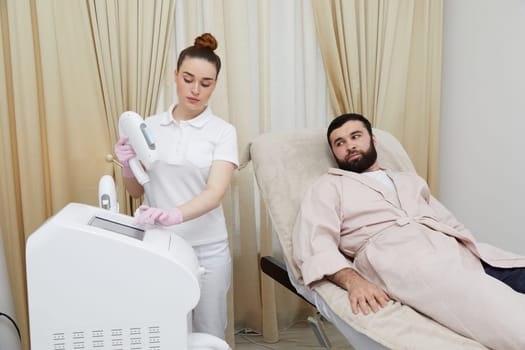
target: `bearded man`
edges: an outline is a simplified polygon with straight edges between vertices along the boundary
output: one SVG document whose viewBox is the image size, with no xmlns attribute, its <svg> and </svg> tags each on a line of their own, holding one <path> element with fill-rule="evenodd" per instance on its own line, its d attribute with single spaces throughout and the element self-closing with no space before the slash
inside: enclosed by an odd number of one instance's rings
<svg viewBox="0 0 525 350">
<path fill-rule="evenodd" d="M 360 114 L 345 114 L 333 120 L 327 129 L 327 139 L 339 167 L 331 169 L 317 180 L 305 193 L 292 235 L 293 256 L 301 271 L 304 284 L 315 289 L 317 282 L 327 279 L 347 290 L 353 312 L 376 312 L 393 299 L 408 305 L 460 334 L 473 339 L 493 349 L 525 349 L 525 258 L 490 245 L 477 242 L 473 235 L 438 201 L 432 196 L 426 182 L 418 174 L 394 172 L 381 168 L 377 161 L 374 136 L 370 122 Z"/>
</svg>

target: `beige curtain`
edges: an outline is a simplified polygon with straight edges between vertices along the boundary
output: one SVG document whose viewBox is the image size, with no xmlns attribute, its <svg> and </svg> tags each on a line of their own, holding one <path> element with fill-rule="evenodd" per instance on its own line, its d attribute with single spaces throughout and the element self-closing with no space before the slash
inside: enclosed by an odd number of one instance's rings
<svg viewBox="0 0 525 350">
<path fill-rule="evenodd" d="M 205 32 L 212 32 L 219 41 L 218 53 L 223 61 L 223 69 L 219 76 L 218 85 L 211 101 L 212 108 L 217 115 L 233 124 L 237 130 L 240 154 L 244 152 L 249 142 L 262 133 L 283 128 L 326 125 L 327 114 L 324 107 L 316 105 L 315 95 L 325 88 L 324 80 L 319 84 L 318 68 L 315 64 L 316 54 L 315 28 L 313 24 L 313 15 L 309 13 L 312 23 L 304 23 L 304 13 L 311 10 L 310 1 L 274 2 L 274 9 L 271 2 L 238 0 L 208 1 L 178 0 L 176 7 L 176 46 L 178 51 L 194 41 L 195 36 Z M 224 204 L 234 264 L 233 286 L 231 290 L 228 338 L 232 339 L 232 331 L 249 328 L 263 333 L 265 341 L 272 342 L 278 341 L 279 331 L 315 312 L 307 303 L 275 282 L 260 271 L 259 260 L 262 255 L 278 255 L 280 249 L 272 233 L 272 227 L 263 204 L 259 199 L 252 167 L 248 165 L 236 175 Z M 275 12 L 281 16 L 286 6 L 286 30 L 280 22 L 281 34 L 273 28 Z M 281 95 L 275 95 L 275 85 L 283 84 L 291 88 Z M 307 51 L 308 58 L 294 56 Z M 295 33 L 296 28 L 304 26 L 302 33 Z M 297 104 L 295 100 L 304 100 L 304 105 Z M 295 69 L 281 62 L 291 62 Z M 276 56 L 282 64 L 274 64 Z M 283 34 L 291 41 L 282 41 Z M 312 37 L 304 36 L 304 31 Z M 305 46 L 300 50 L 294 48 Z"/>
<path fill-rule="evenodd" d="M 96 0 L 87 0 L 89 16 L 98 65 L 99 78 L 104 102 L 106 125 L 112 146 L 118 139 L 118 119 L 121 113 L 129 110 L 134 111 L 144 117 L 156 113 L 163 83 L 167 74 L 173 82 L 173 74 L 168 68 L 173 52 L 171 37 L 173 30 L 175 0 L 157 1 L 125 0 L 118 1 Z M 140 203 L 140 200 L 134 200 L 125 192 L 119 167 L 116 167 L 115 177 L 121 212 L 131 214 Z M 170 85 L 166 85 L 166 93 L 170 93 Z M 108 153 L 112 154 L 112 149 L 108 149 Z"/>
<path fill-rule="evenodd" d="M 155 112 L 159 91 L 159 86 L 170 51 L 168 45 L 173 17 L 174 1 L 151 2 L 135 1 L 107 2 L 58 0 L 24 1 L 9 0 L 0 2 L 1 47 L 0 92 L 1 141 L 0 164 L 0 209 L 1 227 L 17 319 L 23 334 L 23 349 L 29 349 L 25 272 L 25 239 L 48 218 L 70 202 L 79 202 L 98 206 L 98 181 L 103 174 L 113 174 L 113 165 L 104 161 L 106 154 L 111 153 L 117 137 L 117 118 L 124 109 L 134 110 L 144 115 Z"/>
<path fill-rule="evenodd" d="M 432 189 L 437 195 L 438 157 L 441 71 L 442 7 L 442 0 L 314 0 L 314 11 L 331 94 L 332 105 L 336 115 L 351 112 L 362 113 L 370 119 L 375 127 L 389 131 L 401 141 L 412 159 L 419 174 L 427 179 Z"/>
<path fill-rule="evenodd" d="M 249 45 L 247 15 L 247 2 L 243 0 L 217 1 L 204 2 L 198 1 L 178 1 L 176 10 L 177 32 L 176 44 L 178 54 L 180 50 L 193 43 L 195 37 L 205 32 L 213 33 L 218 42 L 217 54 L 221 57 L 222 67 L 218 79 L 218 84 L 210 102 L 211 107 L 215 114 L 234 125 L 237 131 L 239 149 L 244 149 L 254 136 L 252 125 L 252 99 L 249 56 L 246 49 Z M 233 260 L 233 270 L 232 287 L 229 294 L 227 341 L 233 348 L 234 344 L 234 330 L 241 327 L 260 329 L 261 299 L 259 284 L 256 226 L 254 206 L 254 185 L 253 173 L 248 169 L 236 173 L 223 203 L 228 229 Z"/>
<path fill-rule="evenodd" d="M 111 170 L 111 166 L 104 162 L 104 156 L 111 147 L 108 137 L 102 96 L 99 87 L 97 68 L 85 2 L 64 0 L 32 1 L 5 0 L 0 2 L 1 47 L 0 64 L 0 119 L 1 123 L 0 152 L 0 222 L 16 314 L 23 336 L 23 349 L 29 349 L 25 272 L 25 239 L 48 218 L 69 202 L 75 201 L 97 205 L 98 181 L 101 175 Z"/>
<path fill-rule="evenodd" d="M 199 34 L 209 31 L 217 37 L 223 66 L 211 105 L 215 113 L 237 127 L 240 153 L 260 133 L 283 128 L 326 125 L 328 111 L 315 104 L 313 96 L 321 90 L 311 57 L 317 54 L 310 36 L 291 37 L 296 47 L 302 42 L 305 57 L 292 57 L 291 62 L 305 61 L 303 72 L 293 79 L 285 99 L 275 95 L 272 85 L 288 66 L 275 71 L 275 55 L 285 55 L 276 37 L 269 34 L 275 25 L 270 1 L 223 0 L 134 1 L 2 0 L 0 5 L 1 46 L 0 65 L 0 225 L 18 319 L 24 336 L 24 350 L 28 350 L 28 339 L 24 249 L 26 238 L 50 216 L 72 201 L 96 205 L 98 181 L 105 174 L 116 174 L 121 209 L 130 212 L 134 204 L 123 192 L 118 169 L 104 160 L 118 137 L 117 118 L 123 110 L 134 110 L 145 116 L 166 108 L 173 102 L 173 73 L 175 56 Z M 354 2 L 349 0 L 338 3 L 314 0 L 314 10 L 335 113 L 351 108 L 371 114 L 375 125 L 395 133 L 405 144 L 427 142 L 427 147 L 413 148 L 411 156 L 420 152 L 436 157 L 433 147 L 437 139 L 436 112 L 439 101 L 439 85 L 441 2 L 420 1 Z M 258 196 L 252 170 L 250 166 L 237 173 L 224 203 L 234 261 L 234 277 L 230 297 L 228 342 L 233 345 L 233 329 L 248 328 L 263 331 L 267 341 L 277 341 L 279 330 L 313 312 L 303 301 L 261 273 L 258 266 L 260 255 L 279 254 L 268 217 Z M 289 101 L 297 100 L 298 85 L 303 85 L 305 99 L 303 108 L 291 109 Z M 436 164 L 419 160 L 419 166 L 430 173 Z M 350 37 L 361 38 L 341 43 L 334 38 Z M 309 1 L 303 1 L 301 11 L 311 10 Z M 412 127 L 419 132 L 420 139 L 414 141 Z M 258 24 L 255 33 L 248 30 L 255 20 Z M 173 35 L 174 22 L 183 24 Z M 356 55 L 349 64 L 344 55 Z M 347 12 L 349 4 L 360 11 Z M 341 106 L 336 97 L 351 104 Z M 342 84 L 343 77 L 355 79 Z M 288 29 L 297 25 L 287 20 Z M 337 35 L 333 28 L 344 27 Z M 289 1 L 278 6 L 291 6 Z"/>
<path fill-rule="evenodd" d="M 310 29 L 314 29 L 313 24 L 307 22 L 312 18 L 310 1 L 303 1 L 298 5 L 280 3 L 278 7 L 289 6 L 294 7 L 285 14 L 292 16 L 287 19 L 287 29 L 281 34 L 289 40 L 286 45 L 295 47 L 290 43 L 301 42 L 302 49 L 299 53 L 307 56 L 299 58 L 293 56 L 299 51 L 281 51 L 279 45 L 286 44 L 279 39 L 272 36 L 272 28 L 276 20 L 269 1 L 260 1 L 257 8 L 259 53 L 258 58 L 259 65 L 258 78 L 259 93 L 258 100 L 258 129 L 260 134 L 288 127 L 313 127 L 319 124 L 324 125 L 328 113 L 317 114 L 324 108 L 316 105 L 317 101 L 315 94 L 324 89 L 324 81 L 319 84 L 315 61 L 316 47 L 315 32 L 309 33 Z M 261 308 L 260 325 L 264 340 L 271 343 L 279 341 L 279 331 L 300 320 L 304 320 L 310 315 L 314 314 L 316 310 L 300 298 L 283 287 L 258 269 L 257 273 L 260 277 Z M 260 198 L 258 202 L 259 232 L 259 249 L 256 253 L 259 259 L 263 256 L 274 256 L 279 258 L 282 253 L 270 219 L 266 211 L 265 204 Z M 298 106 L 293 103 L 282 104 L 274 100 L 272 89 L 277 88 L 271 80 L 280 75 L 282 84 L 287 84 L 289 75 L 301 81 L 303 86 L 286 92 L 285 99 L 294 100 L 303 93 L 300 88 L 304 89 L 304 104 Z M 280 52 L 280 60 L 285 67 L 277 67 L 271 62 L 276 52 Z M 250 251 L 242 251 L 238 258 L 240 263 Z M 293 30 L 297 27 L 301 28 L 302 36 Z M 296 75 L 297 66 L 302 68 L 301 73 Z M 284 68 L 288 74 L 283 72 L 278 68 Z M 251 272 L 242 267 L 246 273 Z M 281 28 L 285 25 L 281 22 Z"/>
</svg>

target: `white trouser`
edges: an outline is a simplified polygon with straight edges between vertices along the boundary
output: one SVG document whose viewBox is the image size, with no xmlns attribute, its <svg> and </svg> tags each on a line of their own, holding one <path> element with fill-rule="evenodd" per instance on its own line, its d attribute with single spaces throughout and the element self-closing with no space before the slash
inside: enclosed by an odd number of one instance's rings
<svg viewBox="0 0 525 350">
<path fill-rule="evenodd" d="M 227 325 L 227 294 L 231 284 L 231 271 L 232 267 L 228 241 L 226 240 L 220 242 L 196 246 L 193 247 L 199 261 L 200 266 L 205 269 L 200 282 L 201 293 L 199 302 L 193 312 L 192 331 L 210 334 L 225 340 L 225 332 Z"/>
</svg>

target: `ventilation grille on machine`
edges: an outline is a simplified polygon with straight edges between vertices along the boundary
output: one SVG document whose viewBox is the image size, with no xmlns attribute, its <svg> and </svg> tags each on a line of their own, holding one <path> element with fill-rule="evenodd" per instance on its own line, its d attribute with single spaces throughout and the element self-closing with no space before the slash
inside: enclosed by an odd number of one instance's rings
<svg viewBox="0 0 525 350">
<path fill-rule="evenodd" d="M 52 334 L 52 350 L 148 350 L 160 350 L 161 346 L 160 326 L 151 326 L 142 328 L 138 327 L 126 329 L 120 328 L 116 328 L 108 330 L 101 329 L 89 330 L 79 330 L 71 332 L 57 332 Z"/>
</svg>

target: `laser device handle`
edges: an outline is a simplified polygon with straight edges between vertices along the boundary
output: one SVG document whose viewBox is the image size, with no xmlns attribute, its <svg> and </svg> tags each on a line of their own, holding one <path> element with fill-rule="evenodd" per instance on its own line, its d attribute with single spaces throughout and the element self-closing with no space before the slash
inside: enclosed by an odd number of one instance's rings
<svg viewBox="0 0 525 350">
<path fill-rule="evenodd" d="M 135 177 L 139 183 L 140 183 L 143 187 L 145 183 L 149 182 L 149 177 L 143 168 L 140 162 L 137 157 L 134 157 L 129 160 L 129 165 Z"/>
</svg>

